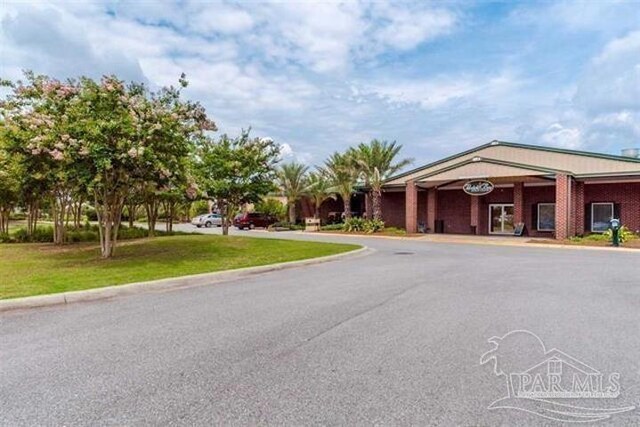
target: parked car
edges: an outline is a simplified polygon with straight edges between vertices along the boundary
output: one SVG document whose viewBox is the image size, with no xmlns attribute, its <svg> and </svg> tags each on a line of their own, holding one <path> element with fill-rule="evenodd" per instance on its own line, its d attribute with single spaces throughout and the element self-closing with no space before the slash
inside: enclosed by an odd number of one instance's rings
<svg viewBox="0 0 640 427">
<path fill-rule="evenodd" d="M 191 223 L 199 228 L 204 227 L 208 228 L 215 225 L 215 226 L 220 227 L 222 226 L 222 218 L 220 214 L 212 213 L 214 214 L 207 214 L 198 216 L 192 219 Z"/>
<path fill-rule="evenodd" d="M 267 214 L 254 212 L 255 213 L 248 213 L 237 215 L 234 219 L 234 226 L 241 230 L 244 229 L 252 229 L 256 227 L 267 227 L 277 222 L 276 218 L 272 216 Z"/>
</svg>

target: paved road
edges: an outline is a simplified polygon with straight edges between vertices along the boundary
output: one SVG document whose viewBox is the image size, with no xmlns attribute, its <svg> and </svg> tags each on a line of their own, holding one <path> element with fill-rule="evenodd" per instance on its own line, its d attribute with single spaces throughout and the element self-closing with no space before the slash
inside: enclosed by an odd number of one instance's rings
<svg viewBox="0 0 640 427">
<path fill-rule="evenodd" d="M 620 372 L 621 396 L 616 399 L 578 400 L 579 406 L 618 407 L 640 404 L 640 254 L 536 248 L 437 244 L 423 242 L 371 239 L 365 242 L 376 251 L 367 256 L 261 275 L 251 279 L 169 292 L 144 294 L 97 302 L 1 314 L 0 319 L 0 425 L 104 425 L 319 424 L 522 425 L 551 421 L 514 409 L 486 409 L 494 401 L 507 395 L 506 379 L 495 375 L 491 364 L 480 365 L 480 356 L 493 346 L 486 340 L 520 328 L 532 331 L 543 340 L 547 350 L 557 348 L 605 374 Z M 499 360 L 503 370 L 511 357 L 534 360 L 541 351 L 525 336 Z M 612 416 L 610 424 L 639 425 L 638 410 Z M 308 238 L 293 233 L 279 237 Z"/>
</svg>

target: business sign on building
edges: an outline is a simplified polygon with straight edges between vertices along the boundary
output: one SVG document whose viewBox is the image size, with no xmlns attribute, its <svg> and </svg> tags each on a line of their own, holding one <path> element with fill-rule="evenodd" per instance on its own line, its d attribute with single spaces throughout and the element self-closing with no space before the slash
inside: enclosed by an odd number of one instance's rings
<svg viewBox="0 0 640 427">
<path fill-rule="evenodd" d="M 490 181 L 484 180 L 473 180 L 475 181 L 470 181 L 464 184 L 463 191 L 468 194 L 474 196 L 482 196 L 490 193 L 494 190 L 494 185 Z"/>
</svg>

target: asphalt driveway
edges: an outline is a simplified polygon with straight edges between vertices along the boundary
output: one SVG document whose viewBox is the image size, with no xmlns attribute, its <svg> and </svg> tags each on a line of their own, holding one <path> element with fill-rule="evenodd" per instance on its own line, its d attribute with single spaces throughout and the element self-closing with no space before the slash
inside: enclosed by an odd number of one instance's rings
<svg viewBox="0 0 640 427">
<path fill-rule="evenodd" d="M 494 346 L 486 340 L 518 329 L 532 332 L 542 340 L 547 350 L 556 348 L 607 375 L 619 372 L 620 394 L 618 398 L 579 400 L 579 406 L 604 408 L 640 406 L 640 253 L 449 244 L 394 240 L 346 238 L 285 233 L 277 236 L 363 242 L 376 251 L 367 256 L 265 274 L 238 281 L 160 293 L 141 294 L 104 301 L 0 314 L 0 425 L 104 425 L 319 424 L 522 425 L 554 421 L 516 409 L 487 409 L 493 402 L 507 395 L 506 378 L 497 376 L 492 363 L 480 365 L 480 357 Z M 638 409 L 610 416 L 609 424 L 640 425 Z M 525 339 L 511 357 L 532 357 Z M 246 235 L 268 236 L 258 231 Z"/>
</svg>

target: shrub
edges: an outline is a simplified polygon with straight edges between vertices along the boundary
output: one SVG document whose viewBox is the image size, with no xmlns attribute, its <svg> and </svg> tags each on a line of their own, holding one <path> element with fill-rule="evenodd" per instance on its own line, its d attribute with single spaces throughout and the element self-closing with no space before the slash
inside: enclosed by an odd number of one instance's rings
<svg viewBox="0 0 640 427">
<path fill-rule="evenodd" d="M 619 236 L 620 243 L 624 243 L 637 237 L 634 233 L 625 226 L 622 226 L 620 229 L 618 234 Z M 613 237 L 613 232 L 609 229 L 602 234 L 606 239 L 607 240 L 612 241 Z"/>
<path fill-rule="evenodd" d="M 143 228 L 138 227 L 134 227 L 130 228 L 121 226 L 118 232 L 118 239 L 123 240 L 127 240 L 139 238 L 143 238 L 148 236 L 148 230 Z M 160 234 L 166 234 L 161 232 Z"/>
<path fill-rule="evenodd" d="M 93 207 L 89 206 L 85 206 L 84 209 L 84 213 L 88 221 L 98 221 L 98 218 L 96 210 Z"/>
<path fill-rule="evenodd" d="M 209 213 L 209 204 L 207 200 L 195 200 L 191 205 L 191 210 L 192 216 L 197 216 Z"/>
<path fill-rule="evenodd" d="M 99 235 L 97 231 L 87 230 L 71 230 L 67 232 L 66 241 L 71 243 L 84 242 L 91 242 L 99 240 Z"/>
<path fill-rule="evenodd" d="M 369 234 L 373 233 L 378 232 L 384 229 L 384 222 L 380 220 L 372 219 L 367 219 L 354 217 L 345 221 L 342 226 L 344 231 L 349 232 L 363 232 Z"/>
<path fill-rule="evenodd" d="M 27 216 L 25 212 L 10 212 L 9 220 L 25 220 Z"/>
<path fill-rule="evenodd" d="M 284 228 L 290 230 L 303 230 L 305 227 L 302 225 L 292 223 L 284 221 L 279 221 L 269 226 L 267 229 L 271 231 L 276 228 Z"/>
<path fill-rule="evenodd" d="M 282 204 L 278 199 L 267 198 L 257 203 L 254 210 L 258 212 L 273 216 L 282 222 L 286 218 L 287 212 L 286 206 Z"/>
<path fill-rule="evenodd" d="M 27 232 L 27 229 L 22 227 L 15 230 L 10 236 L 8 242 L 13 243 L 13 242 L 18 243 L 37 242 L 42 243 L 53 242 L 53 227 L 49 226 L 40 226 L 35 229 L 33 235 L 29 236 Z"/>
<path fill-rule="evenodd" d="M 339 223 L 341 224 L 326 224 L 328 225 L 321 226 L 321 230 L 326 231 L 338 231 L 343 230 L 343 224 Z"/>
</svg>

